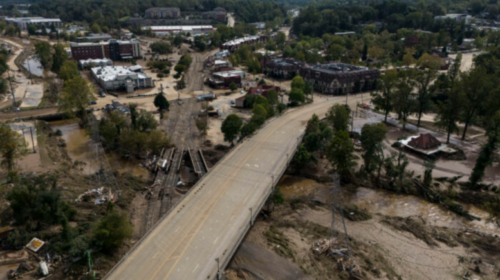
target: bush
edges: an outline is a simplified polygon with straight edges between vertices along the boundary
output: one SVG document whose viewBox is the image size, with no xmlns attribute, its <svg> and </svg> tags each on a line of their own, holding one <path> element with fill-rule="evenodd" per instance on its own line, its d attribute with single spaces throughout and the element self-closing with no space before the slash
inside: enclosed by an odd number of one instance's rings
<svg viewBox="0 0 500 280">
<path fill-rule="evenodd" d="M 159 78 L 163 78 L 164 76 L 164 74 L 160 73 L 158 73 L 157 76 Z"/>
<path fill-rule="evenodd" d="M 57 129 L 55 133 L 56 136 L 62 136 L 62 131 L 59 129 Z"/>
<path fill-rule="evenodd" d="M 164 69 L 163 72 L 164 74 L 169 75 L 170 74 L 170 70 L 168 69 Z"/>
</svg>

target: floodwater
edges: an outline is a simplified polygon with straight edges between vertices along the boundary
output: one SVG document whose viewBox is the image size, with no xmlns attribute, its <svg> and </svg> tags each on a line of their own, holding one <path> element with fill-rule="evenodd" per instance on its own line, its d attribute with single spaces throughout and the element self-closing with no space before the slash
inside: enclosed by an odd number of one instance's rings
<svg viewBox="0 0 500 280">
<path fill-rule="evenodd" d="M 44 70 L 39 60 L 33 56 L 29 56 L 23 63 L 23 67 L 31 73 L 31 74 L 41 78 L 55 76 L 55 74 L 54 73 L 47 70 Z"/>
<path fill-rule="evenodd" d="M 95 146 L 91 144 L 90 139 L 85 130 L 81 128 L 76 120 L 65 120 L 61 121 L 54 121 L 49 123 L 55 132 L 58 128 L 62 133 L 62 138 L 66 143 L 66 149 L 69 156 L 73 161 L 80 161 L 86 163 L 82 171 L 86 174 L 91 174 L 96 172 L 96 166 L 98 166 L 95 161 Z M 126 173 L 145 178 L 149 175 L 148 170 L 140 166 L 140 160 L 126 160 L 113 153 L 107 153 L 106 155 L 111 168 L 121 174 Z"/>
<path fill-rule="evenodd" d="M 430 225 L 454 228 L 468 228 L 495 235 L 500 234 L 500 229 L 494 222 L 488 222 L 489 213 L 471 205 L 464 205 L 464 207 L 472 215 L 481 218 L 481 220 L 470 221 L 462 217 L 435 204 L 429 202 L 417 196 L 396 194 L 381 190 L 359 187 L 354 190 L 343 189 L 342 194 L 342 203 L 345 205 L 354 204 L 362 209 L 366 209 L 369 213 L 396 217 L 405 217 L 418 215 L 425 219 Z M 326 196 L 331 195 L 332 184 L 319 183 L 315 180 L 284 175 L 278 185 L 278 187 L 286 199 L 308 195 L 312 195 L 316 193 L 315 198 L 321 191 L 321 196 Z"/>
</svg>

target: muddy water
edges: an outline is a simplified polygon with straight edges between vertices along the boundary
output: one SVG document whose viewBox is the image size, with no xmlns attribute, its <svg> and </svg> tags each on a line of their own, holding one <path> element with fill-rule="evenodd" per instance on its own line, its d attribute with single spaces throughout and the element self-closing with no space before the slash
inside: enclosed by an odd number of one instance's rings
<svg viewBox="0 0 500 280">
<path fill-rule="evenodd" d="M 61 121 L 57 121 L 49 122 L 54 131 L 58 129 L 62 132 L 62 138 L 66 143 L 66 149 L 72 161 L 80 161 L 86 164 L 83 169 L 84 174 L 91 174 L 96 172 L 95 153 L 90 142 L 90 138 L 84 129 L 80 128 L 78 122 L 74 120 L 65 120 Z M 127 173 L 145 178 L 149 175 L 148 170 L 139 166 L 140 162 L 139 160 L 124 160 L 112 152 L 106 154 L 109 163 L 112 169 L 117 171 L 121 174 Z"/>
<path fill-rule="evenodd" d="M 500 234 L 500 228 L 495 224 L 487 221 L 489 216 L 488 213 L 476 207 L 469 205 L 463 206 L 473 215 L 482 219 L 479 221 L 469 221 L 457 215 L 423 199 L 412 195 L 400 195 L 380 190 L 359 187 L 351 192 L 344 189 L 342 195 L 342 202 L 344 205 L 349 204 L 354 204 L 363 209 L 367 209 L 372 214 L 378 214 L 389 216 L 407 217 L 409 216 L 418 215 L 425 219 L 429 224 L 437 226 L 456 228 L 472 228 L 482 232 L 486 232 L 492 234 Z M 314 194 L 316 198 L 320 192 L 322 197 L 331 195 L 331 184 L 327 184 L 319 183 L 314 180 L 298 177 L 294 177 L 285 175 L 281 180 L 278 186 L 285 199 Z"/>
<path fill-rule="evenodd" d="M 42 65 L 38 59 L 32 56 L 29 56 L 23 63 L 23 67 L 27 70 L 32 74 L 38 77 L 52 77 L 56 75 L 54 73 L 43 69 Z"/>
</svg>

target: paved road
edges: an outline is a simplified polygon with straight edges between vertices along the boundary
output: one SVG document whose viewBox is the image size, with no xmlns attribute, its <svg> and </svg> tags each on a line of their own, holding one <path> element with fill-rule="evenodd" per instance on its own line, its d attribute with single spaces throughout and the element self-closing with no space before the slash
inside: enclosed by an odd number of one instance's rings
<svg viewBox="0 0 500 280">
<path fill-rule="evenodd" d="M 345 97 L 332 97 L 327 100 L 317 97 L 314 104 L 290 111 L 286 114 L 273 120 L 252 137 L 233 150 L 193 187 L 190 193 L 144 237 L 126 257 L 108 274 L 106 279 L 129 280 L 176 279 L 215 279 L 217 268 L 216 258 L 220 258 L 221 268 L 226 265 L 249 227 L 251 215 L 255 216 L 270 192 L 274 182 L 278 181 L 295 149 L 299 138 L 304 131 L 306 122 L 314 113 L 322 117 L 335 102 L 345 103 Z M 360 95 L 349 97 L 350 105 L 361 99 Z M 369 98 L 366 93 L 364 99 Z"/>
</svg>

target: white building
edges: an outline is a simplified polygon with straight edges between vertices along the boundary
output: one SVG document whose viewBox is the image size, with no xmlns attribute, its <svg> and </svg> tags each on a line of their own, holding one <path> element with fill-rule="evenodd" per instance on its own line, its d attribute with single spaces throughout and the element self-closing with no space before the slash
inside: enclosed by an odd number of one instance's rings
<svg viewBox="0 0 500 280">
<path fill-rule="evenodd" d="M 141 29 L 146 30 L 150 29 L 157 36 L 166 36 L 183 32 L 184 33 L 190 33 L 190 35 L 203 35 L 212 33 L 215 30 L 212 25 L 188 25 L 184 26 L 179 25 L 175 26 L 154 26 L 144 27 Z"/>
<path fill-rule="evenodd" d="M 130 93 L 137 89 L 152 87 L 154 87 L 154 82 L 152 78 L 142 73 L 142 68 L 133 66 L 129 67 L 125 66 L 107 66 L 103 67 L 95 67 L 91 69 L 92 74 L 95 80 L 106 90 L 116 90 L 125 89 L 127 93 Z"/>
<path fill-rule="evenodd" d="M 55 27 L 61 27 L 62 24 L 60 19 L 56 18 L 31 17 L 22 17 L 12 18 L 6 17 L 4 20 L 8 23 L 12 24 L 19 28 L 24 30 L 27 29 L 27 26 L 30 25 L 42 26 L 49 27 L 53 25 Z"/>
<path fill-rule="evenodd" d="M 471 17 L 470 15 L 462 14 L 445 14 L 447 15 L 439 16 L 435 16 L 434 20 L 442 20 L 451 19 L 455 20 L 459 22 L 465 21 L 465 24 L 469 25 L 471 22 Z"/>
</svg>

